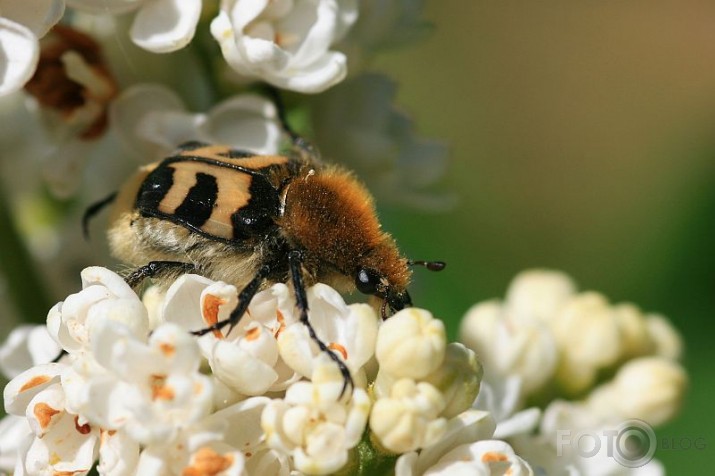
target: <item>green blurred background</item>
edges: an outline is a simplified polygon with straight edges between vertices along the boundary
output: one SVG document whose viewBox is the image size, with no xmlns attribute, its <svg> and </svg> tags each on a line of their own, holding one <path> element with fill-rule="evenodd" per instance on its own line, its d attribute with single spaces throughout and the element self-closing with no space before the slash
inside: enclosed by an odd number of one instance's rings
<svg viewBox="0 0 715 476">
<path fill-rule="evenodd" d="M 378 67 L 400 81 L 399 101 L 413 116 L 422 135 L 442 139 L 451 145 L 451 166 L 444 186 L 459 194 L 459 205 L 448 213 L 437 215 L 383 209 L 385 223 L 411 257 L 446 260 L 449 266 L 440 276 L 417 270 L 416 304 L 431 309 L 448 323 L 452 337 L 465 310 L 476 301 L 502 296 L 511 278 L 521 269 L 538 266 L 561 269 L 572 275 L 584 289 L 600 290 L 614 301 L 633 301 L 645 310 L 666 314 L 683 334 L 687 345 L 685 362 L 691 377 L 691 387 L 680 419 L 657 431 L 661 444 L 705 441 L 706 449 L 657 450 L 656 457 L 665 463 L 669 474 L 702 474 L 715 465 L 715 434 L 711 392 L 715 392 L 715 320 L 715 82 L 715 2 L 684 0 L 678 2 L 652 1 L 608 2 L 428 2 L 426 16 L 435 26 L 433 34 L 417 46 L 382 55 Z"/>
</svg>

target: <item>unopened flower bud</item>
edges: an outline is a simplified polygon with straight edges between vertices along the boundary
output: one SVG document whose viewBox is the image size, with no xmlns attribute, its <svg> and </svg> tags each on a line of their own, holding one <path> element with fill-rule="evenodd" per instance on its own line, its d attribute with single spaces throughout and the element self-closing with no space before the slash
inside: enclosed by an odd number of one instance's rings
<svg viewBox="0 0 715 476">
<path fill-rule="evenodd" d="M 473 305 L 467 312 L 460 324 L 459 340 L 469 348 L 475 351 L 478 357 L 483 364 L 489 368 L 492 364 L 491 358 L 498 354 L 495 337 L 497 332 L 497 328 L 502 316 L 502 306 L 498 301 L 494 300 Z"/>
<path fill-rule="evenodd" d="M 645 357 L 632 360 L 621 368 L 613 381 L 597 391 L 589 399 L 589 406 L 599 413 L 603 413 L 608 409 L 619 418 L 637 418 L 645 421 L 654 426 L 660 425 L 672 419 L 680 408 L 687 385 L 687 377 L 684 370 L 679 364 L 667 359 L 659 357 Z"/>
<path fill-rule="evenodd" d="M 626 359 L 646 355 L 652 351 L 653 347 L 653 342 L 649 334 L 646 321 L 641 311 L 635 306 L 631 304 L 621 304 L 614 307 L 614 317 L 620 331 L 621 337 L 622 354 L 621 358 Z"/>
<path fill-rule="evenodd" d="M 428 311 L 415 308 L 407 308 L 399 312 L 383 323 L 378 332 L 376 347 L 376 357 L 380 365 L 381 369 L 399 378 L 422 378 L 434 371 L 441 365 L 444 358 L 446 343 L 445 329 L 442 321 L 434 318 Z"/>
<path fill-rule="evenodd" d="M 535 269 L 525 271 L 516 276 L 511 283 L 507 292 L 506 306 L 510 314 L 519 316 L 524 319 L 548 322 L 555 318 L 559 310 L 575 292 L 576 285 L 569 276 L 561 272 L 556 271 Z"/>
<path fill-rule="evenodd" d="M 441 392 L 445 400 L 446 406 L 441 415 L 446 418 L 451 418 L 470 408 L 475 400 L 480 388 L 480 383 L 483 372 L 482 368 L 476 357 L 475 353 L 460 343 L 450 343 L 446 348 L 445 357 L 441 366 L 423 380 L 430 383 Z"/>
<path fill-rule="evenodd" d="M 655 347 L 654 354 L 673 360 L 679 360 L 682 354 L 683 348 L 683 344 L 682 337 L 668 320 L 664 317 L 660 315 L 649 315 L 646 319 L 646 324 L 649 335 Z"/>
<path fill-rule="evenodd" d="M 423 382 L 418 383 L 410 379 L 401 379 L 392 386 L 390 397 L 376 400 L 370 415 L 369 424 L 374 434 L 385 448 L 396 453 L 403 453 L 425 447 L 437 441 L 443 434 L 447 427 L 447 420 L 439 416 L 445 408 L 445 401 L 441 393 L 433 385 Z"/>
</svg>

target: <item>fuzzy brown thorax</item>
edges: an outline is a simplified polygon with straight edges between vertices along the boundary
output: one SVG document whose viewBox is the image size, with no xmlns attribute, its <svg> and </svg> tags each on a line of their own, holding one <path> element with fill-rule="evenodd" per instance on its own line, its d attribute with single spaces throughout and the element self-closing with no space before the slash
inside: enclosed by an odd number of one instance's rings
<svg viewBox="0 0 715 476">
<path fill-rule="evenodd" d="M 401 257 L 392 237 L 381 229 L 370 194 L 350 173 L 336 167 L 331 167 L 316 173 L 308 167 L 285 187 L 284 212 L 280 220 L 280 225 L 289 241 L 298 247 L 305 249 L 308 255 L 317 261 L 330 264 L 340 273 L 352 279 L 361 267 L 373 269 L 388 282 L 384 284 L 396 291 L 405 291 L 411 275 L 405 258 Z"/>
</svg>

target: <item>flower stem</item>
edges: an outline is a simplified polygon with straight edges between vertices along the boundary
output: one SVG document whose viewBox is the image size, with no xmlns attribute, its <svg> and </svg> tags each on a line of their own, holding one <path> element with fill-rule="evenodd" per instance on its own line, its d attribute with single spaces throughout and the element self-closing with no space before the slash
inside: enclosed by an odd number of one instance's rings
<svg viewBox="0 0 715 476">
<path fill-rule="evenodd" d="M 50 304 L 45 283 L 37 271 L 36 266 L 18 231 L 17 227 L 12 215 L 6 195 L 0 183 L 0 271 L 5 279 L 5 286 L 21 322 L 44 323 Z"/>
</svg>

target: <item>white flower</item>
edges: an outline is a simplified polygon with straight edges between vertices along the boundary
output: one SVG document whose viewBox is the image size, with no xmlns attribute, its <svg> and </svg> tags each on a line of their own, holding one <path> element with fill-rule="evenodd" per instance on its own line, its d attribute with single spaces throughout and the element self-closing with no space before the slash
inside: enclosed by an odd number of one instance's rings
<svg viewBox="0 0 715 476">
<path fill-rule="evenodd" d="M 594 292 L 586 292 L 575 296 L 561 311 L 553 323 L 553 331 L 561 358 L 557 372 L 558 382 L 570 393 L 577 393 L 592 385 L 595 380 L 597 371 L 615 364 L 622 351 L 620 330 L 614 314 L 614 310 L 603 296 Z"/>
<path fill-rule="evenodd" d="M 202 0 L 67 0 L 68 5 L 78 9 L 94 13 L 100 13 L 121 14 L 133 10 L 137 10 L 130 32 L 131 37 L 135 44 L 147 50 L 157 53 L 167 53 L 183 48 L 192 40 L 201 12 Z"/>
<path fill-rule="evenodd" d="M 429 190 L 444 176 L 447 169 L 447 148 L 444 144 L 416 136 L 411 119 L 394 104 L 397 90 L 397 83 L 382 74 L 364 74 L 348 80 L 323 94 L 311 98 L 311 117 L 317 143 L 323 155 L 348 166 L 364 180 L 380 200 L 432 210 L 440 210 L 448 207 L 454 203 L 454 196 Z"/>
<path fill-rule="evenodd" d="M 460 339 L 473 349 L 482 360 L 486 370 L 486 379 L 491 382 L 512 375 L 520 377 L 522 393 L 526 395 L 536 392 L 553 376 L 558 357 L 554 338 L 549 328 L 542 322 L 526 317 L 521 313 L 513 312 L 508 305 L 500 305 L 495 301 L 474 305 L 467 313 L 461 324 Z"/>
<path fill-rule="evenodd" d="M 346 57 L 341 53 L 330 50 L 331 46 L 341 38 L 357 18 L 357 2 L 353 0 L 276 1 L 260 0 L 222 0 L 220 13 L 211 23 L 211 32 L 220 45 L 224 56 L 229 65 L 242 76 L 259 79 L 281 88 L 306 93 L 318 93 L 341 81 L 346 75 Z"/>
<path fill-rule="evenodd" d="M 154 330 L 147 343 L 135 336 L 123 324 L 108 320 L 96 325 L 92 333 L 92 354 L 95 361 L 88 358 L 80 359 L 74 363 L 72 371 L 63 374 L 62 382 L 73 407 L 92 421 L 99 423 L 104 429 L 124 429 L 135 441 L 145 444 L 171 441 L 181 430 L 207 415 L 212 407 L 212 386 L 209 377 L 199 374 L 200 358 L 199 350 L 194 338 L 176 325 L 165 324 Z"/>
<path fill-rule="evenodd" d="M 104 61 L 99 44 L 90 36 L 63 24 L 58 24 L 41 39 L 40 46 L 40 58 L 33 76 L 25 85 L 24 89 L 32 98 L 28 106 L 42 123 L 36 123 L 35 127 L 42 128 L 43 137 L 41 141 L 42 150 L 38 158 L 42 163 L 41 172 L 54 195 L 65 198 L 75 192 L 84 174 L 78 173 L 107 128 L 107 106 L 116 95 L 118 88 Z"/>
<path fill-rule="evenodd" d="M 289 291 L 286 285 L 276 284 L 271 288 L 256 295 L 253 299 L 247 313 L 242 318 L 237 326 L 227 336 L 228 326 L 220 332 L 209 333 L 199 339 L 199 345 L 215 376 L 230 388 L 244 395 L 260 395 L 268 391 L 281 391 L 300 377 L 279 358 L 279 348 L 277 337 L 286 327 L 285 316 L 291 319 L 293 302 L 289 297 Z M 164 321 L 176 323 L 186 330 L 199 330 L 229 317 L 237 303 L 238 292 L 235 286 L 213 281 L 196 275 L 186 275 L 179 278 L 168 290 L 162 312 Z"/>
<path fill-rule="evenodd" d="M 149 330 L 147 311 L 138 297 L 122 277 L 103 267 L 88 267 L 81 272 L 83 290 L 70 296 L 66 300 L 55 305 L 48 314 L 47 325 L 50 334 L 61 347 L 70 353 L 88 349 L 90 345 L 90 334 L 94 325 L 111 321 L 121 322 L 135 337 L 144 339 Z"/>
<path fill-rule="evenodd" d="M 288 463 L 285 459 L 265 446 L 260 426 L 261 414 L 269 399 L 265 397 L 253 397 L 241 402 L 231 405 L 181 429 L 175 438 L 169 441 L 161 441 L 143 448 L 129 475 L 164 474 L 213 474 L 226 476 L 246 474 L 246 468 L 249 474 L 287 474 Z M 263 468 L 272 468 L 271 473 L 251 472 L 252 468 Z"/>
<path fill-rule="evenodd" d="M 14 328 L 0 348 L 0 369 L 5 376 L 13 378 L 34 365 L 47 363 L 58 357 L 61 349 L 49 334 L 46 326 L 32 325 L 27 325 Z"/>
<path fill-rule="evenodd" d="M 321 355 L 313 373 L 311 382 L 298 382 L 289 387 L 283 400 L 272 400 L 264 410 L 261 423 L 268 445 L 280 452 L 291 455 L 296 469 L 302 472 L 312 474 L 326 474 L 338 471 L 348 460 L 348 452 L 358 444 L 364 431 L 370 409 L 370 400 L 365 390 L 356 387 L 349 395 L 341 397 L 344 382 L 340 371 L 327 356 Z"/>
<path fill-rule="evenodd" d="M 124 146 L 138 157 L 160 157 L 174 150 L 182 143 L 193 140 L 216 144 L 225 144 L 237 149 L 247 150 L 259 154 L 276 154 L 279 150 L 282 132 L 275 105 L 269 100 L 255 94 L 243 94 L 234 96 L 216 105 L 206 113 L 193 114 L 186 111 L 182 101 L 173 91 L 161 85 L 151 84 L 139 84 L 126 90 L 114 102 L 110 110 L 111 121 Z"/>
<path fill-rule="evenodd" d="M 587 404 L 592 414 L 610 417 L 605 421 L 615 421 L 636 418 L 646 421 L 653 426 L 658 426 L 673 419 L 681 407 L 687 385 L 687 376 L 683 368 L 677 363 L 661 357 L 642 357 L 630 361 L 620 368 L 613 381 L 594 390 L 587 400 Z"/>
<path fill-rule="evenodd" d="M 551 270 L 536 269 L 521 272 L 512 280 L 507 291 L 506 304 L 510 312 L 526 320 L 536 320 L 548 323 L 554 320 L 560 310 L 576 292 L 576 286 L 573 280 L 563 272 Z"/>
<path fill-rule="evenodd" d="M 5 388 L 4 393 L 5 408 L 8 413 L 25 417 L 25 424 L 13 425 L 15 432 L 19 433 L 20 438 L 13 450 L 17 452 L 17 467 L 21 469 L 21 474 L 55 474 L 63 471 L 76 472 L 88 471 L 94 462 L 99 433 L 99 428 L 88 423 L 83 417 L 72 412 L 67 408 L 65 391 L 59 382 L 60 375 L 68 367 L 64 364 L 53 363 L 36 366 L 15 377 Z M 21 436 L 29 426 L 33 436 L 26 440 Z"/>
<path fill-rule="evenodd" d="M 422 378 L 435 371 L 441 365 L 445 355 L 446 341 L 444 323 L 440 320 L 434 318 L 428 311 L 416 308 L 407 308 L 400 311 L 381 324 L 378 333 L 376 347 L 376 357 L 380 365 L 381 370 L 396 378 Z"/>
<path fill-rule="evenodd" d="M 360 378 L 359 370 L 374 356 L 376 338 L 378 331 L 378 317 L 372 308 L 365 304 L 347 305 L 340 294 L 329 286 L 319 283 L 307 290 L 309 309 L 309 320 L 319 338 L 339 357 L 343 360 L 355 378 Z M 296 311 L 293 320 L 288 320 L 286 328 L 278 337 L 279 350 L 284 361 L 297 372 L 307 378 L 315 371 L 316 358 L 320 352 L 314 341 L 310 337 L 306 326 L 298 321 Z"/>
<path fill-rule="evenodd" d="M 33 75 L 38 62 L 40 49 L 38 39 L 43 37 L 60 19 L 64 12 L 65 4 L 64 0 L 0 0 L 0 70 L 2 74 L 0 81 L 0 96 L 19 90 Z"/>
<path fill-rule="evenodd" d="M 431 384 L 424 382 L 417 382 L 407 378 L 396 381 L 391 387 L 389 395 L 377 399 L 370 414 L 370 427 L 376 437 L 387 450 L 397 453 L 402 453 L 416 450 L 433 444 L 442 437 L 447 428 L 447 420 L 440 416 L 446 406 L 445 400 L 441 393 Z"/>
<path fill-rule="evenodd" d="M 418 452 L 405 453 L 398 458 L 395 468 L 396 476 L 419 476 L 435 464 L 447 453 L 452 449 L 461 445 L 490 438 L 494 432 L 495 424 L 489 413 L 477 410 L 468 410 L 449 420 L 447 427 L 442 436 L 437 441 Z"/>
<path fill-rule="evenodd" d="M 523 459 L 516 455 L 512 447 L 503 441 L 493 440 L 487 440 L 459 446 L 451 450 L 440 459 L 435 466 L 428 469 L 424 474 L 425 476 L 448 475 L 473 475 L 486 476 L 507 474 L 517 476 L 534 475 L 533 470 Z"/>
</svg>

